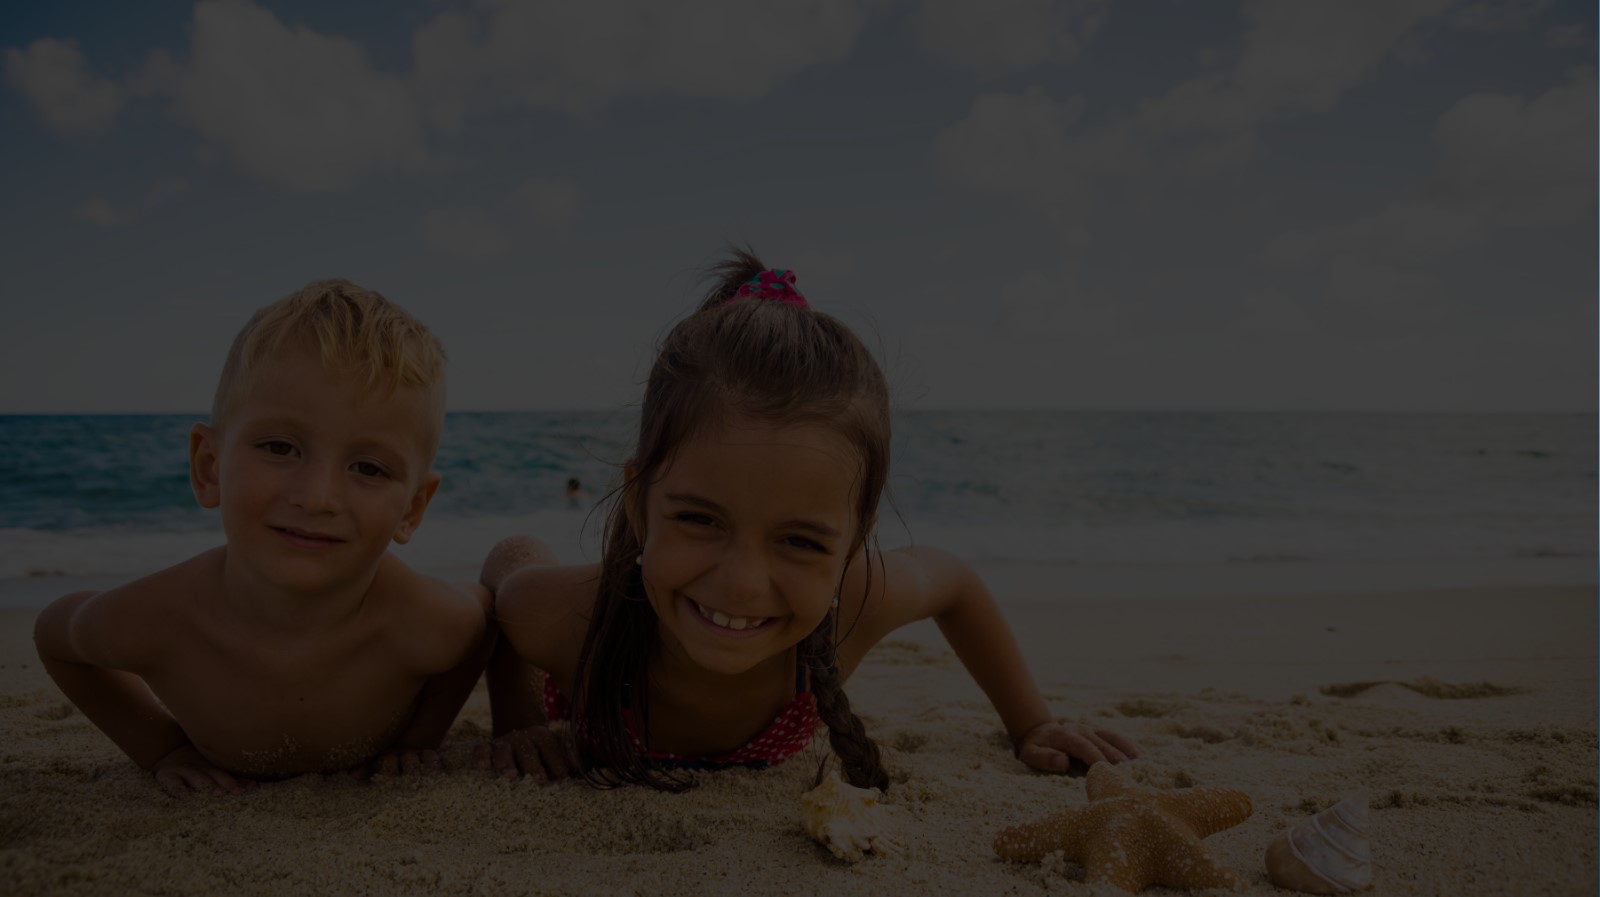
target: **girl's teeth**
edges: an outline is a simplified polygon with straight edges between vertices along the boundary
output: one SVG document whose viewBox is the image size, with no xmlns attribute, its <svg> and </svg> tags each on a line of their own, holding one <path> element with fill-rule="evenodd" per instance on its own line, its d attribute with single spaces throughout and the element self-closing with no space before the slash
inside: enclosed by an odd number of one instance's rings
<svg viewBox="0 0 1600 897">
<path fill-rule="evenodd" d="M 711 611 L 697 604 L 702 614 L 718 626 L 738 631 L 758 626 L 765 622 L 765 618 L 733 618 L 719 611 Z"/>
</svg>

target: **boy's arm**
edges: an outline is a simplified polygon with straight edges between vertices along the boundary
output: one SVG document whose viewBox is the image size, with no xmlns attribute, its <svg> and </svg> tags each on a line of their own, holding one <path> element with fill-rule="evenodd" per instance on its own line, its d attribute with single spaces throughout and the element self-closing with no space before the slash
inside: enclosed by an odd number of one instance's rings
<svg viewBox="0 0 1600 897">
<path fill-rule="evenodd" d="M 441 765 L 436 751 L 484 671 L 495 637 L 490 615 L 492 598 L 483 586 L 463 583 L 453 587 L 473 596 L 478 612 L 467 637 L 473 647 L 454 667 L 429 678 L 420 694 L 415 712 L 407 726 L 396 738 L 391 749 L 376 761 L 378 771 L 389 774 L 417 772 L 426 769 L 439 769 Z"/>
<path fill-rule="evenodd" d="M 890 554 L 903 560 L 886 571 L 886 613 L 891 629 L 920 618 L 932 617 L 954 652 L 996 709 L 1016 749 L 1018 759 L 1035 768 L 1064 772 L 1073 756 L 1089 764 L 1105 759 L 1115 762 L 1142 755 L 1137 745 L 1116 733 L 1079 724 L 1059 725 L 1044 701 L 1007 622 L 986 585 L 969 565 L 946 553 L 928 549 L 908 549 Z"/>
<path fill-rule="evenodd" d="M 132 597 L 126 594 L 81 592 L 61 597 L 43 610 L 37 619 L 34 634 L 36 649 L 46 671 L 72 703 L 140 767 L 155 772 L 161 788 L 177 797 L 190 790 L 242 792 L 240 780 L 206 762 L 193 747 L 186 733 L 153 696 L 141 678 L 127 668 L 139 668 L 141 659 L 135 642 L 144 628 L 119 619 Z"/>
</svg>

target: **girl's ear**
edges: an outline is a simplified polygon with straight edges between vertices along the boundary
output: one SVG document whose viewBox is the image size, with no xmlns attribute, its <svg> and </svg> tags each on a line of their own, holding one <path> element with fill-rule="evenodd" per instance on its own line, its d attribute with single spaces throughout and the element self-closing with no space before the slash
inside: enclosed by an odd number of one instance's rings
<svg viewBox="0 0 1600 897">
<path fill-rule="evenodd" d="M 220 504 L 219 459 L 220 450 L 218 434 L 211 426 L 197 422 L 191 429 L 189 440 L 189 474 L 191 486 L 198 504 L 204 508 L 215 508 Z"/>
</svg>

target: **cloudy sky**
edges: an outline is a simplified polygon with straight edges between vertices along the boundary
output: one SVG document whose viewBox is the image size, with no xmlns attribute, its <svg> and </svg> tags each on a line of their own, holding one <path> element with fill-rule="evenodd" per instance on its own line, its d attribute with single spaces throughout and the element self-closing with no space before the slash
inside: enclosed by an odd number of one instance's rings
<svg viewBox="0 0 1600 897">
<path fill-rule="evenodd" d="M 474 2 L 148 2 L 30 4 L 3 14 L 0 131 L 6 197 L 0 219 L 0 412 L 193 411 L 205 408 L 229 340 L 253 309 L 319 277 L 347 276 L 400 302 L 439 332 L 451 355 L 454 409 L 613 408 L 636 399 L 654 341 L 696 301 L 699 271 L 729 240 L 751 243 L 772 265 L 796 268 L 801 289 L 879 348 L 901 407 L 1591 410 L 1596 406 L 1596 5 L 1549 0 L 1326 0 L 1109 4 L 1103 0 L 927 0 Z"/>
</svg>

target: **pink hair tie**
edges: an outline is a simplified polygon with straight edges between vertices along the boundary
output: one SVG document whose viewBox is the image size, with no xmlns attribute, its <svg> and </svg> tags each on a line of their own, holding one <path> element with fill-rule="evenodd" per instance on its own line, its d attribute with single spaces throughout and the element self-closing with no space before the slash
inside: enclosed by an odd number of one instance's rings
<svg viewBox="0 0 1600 897">
<path fill-rule="evenodd" d="M 810 307 L 803 295 L 798 292 L 794 285 L 796 279 L 792 270 L 780 269 L 768 269 L 740 286 L 728 301 L 746 297 L 776 301 L 804 308 Z"/>
</svg>

